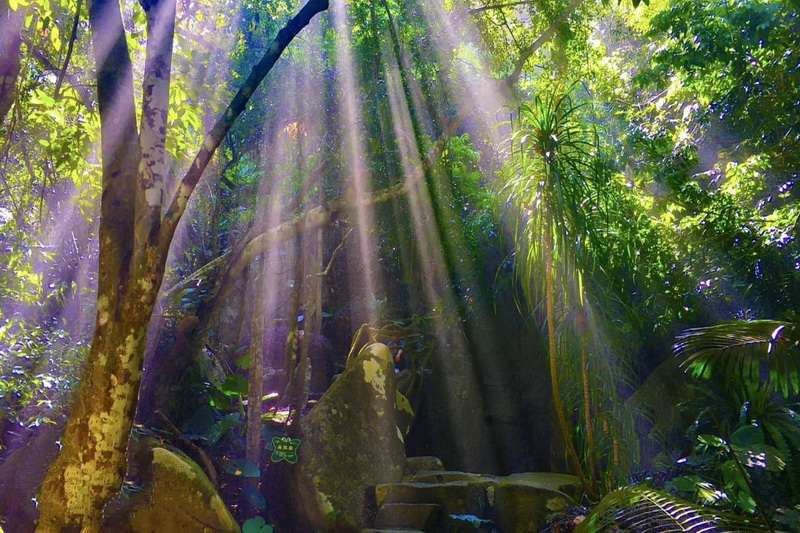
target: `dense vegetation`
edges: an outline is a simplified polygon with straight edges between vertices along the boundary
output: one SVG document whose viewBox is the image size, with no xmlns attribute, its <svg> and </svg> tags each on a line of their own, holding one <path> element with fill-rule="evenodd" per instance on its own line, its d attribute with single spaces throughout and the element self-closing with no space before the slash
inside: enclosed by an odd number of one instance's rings
<svg viewBox="0 0 800 533">
<path fill-rule="evenodd" d="M 298 519 L 281 488 L 293 476 L 268 460 L 279 436 L 313 440 L 305 423 L 370 346 L 388 345 L 397 380 L 397 407 L 414 419 L 394 425 L 408 455 L 438 455 L 453 469 L 498 474 L 532 470 L 569 472 L 580 481 L 570 509 L 551 509 L 550 531 L 651 530 L 658 526 L 785 531 L 800 529 L 800 242 L 800 21 L 797 0 L 508 1 L 474 0 L 346 1 L 0 0 L 0 494 L 0 528 L 49 530 L 110 530 L 120 502 L 146 485 L 140 442 L 167 444 L 197 463 L 245 531 L 267 531 Z M 35 514 L 8 503 L 20 477 L 35 479 Z M 33 467 L 21 458 L 39 439 L 54 448 Z M 6 474 L 31 467 L 37 475 Z"/>
</svg>

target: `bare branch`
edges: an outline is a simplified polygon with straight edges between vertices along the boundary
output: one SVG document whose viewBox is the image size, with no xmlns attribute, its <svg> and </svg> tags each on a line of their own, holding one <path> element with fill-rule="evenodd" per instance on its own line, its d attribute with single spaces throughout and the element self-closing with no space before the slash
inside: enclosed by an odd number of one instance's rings
<svg viewBox="0 0 800 533">
<path fill-rule="evenodd" d="M 514 69 L 506 80 L 508 86 L 513 86 L 518 80 L 524 67 L 529 59 L 545 44 L 551 40 L 557 34 L 559 26 L 565 22 L 576 10 L 580 5 L 583 0 L 572 0 L 560 15 L 550 24 L 548 28 L 537 37 L 527 48 L 523 50 L 515 65 Z"/>
<path fill-rule="evenodd" d="M 280 30 L 261 60 L 254 66 L 245 82 L 211 130 L 206 135 L 200 149 L 187 173 L 183 177 L 173 200 L 162 222 L 160 245 L 164 248 L 168 247 L 178 223 L 185 210 L 189 198 L 219 145 L 244 109 L 258 86 L 274 66 L 284 50 L 300 31 L 307 26 L 315 15 L 327 9 L 329 5 L 328 0 L 309 0 L 296 16 L 289 21 L 284 28 Z"/>
<path fill-rule="evenodd" d="M 63 66 L 58 76 L 53 97 L 57 100 L 60 98 L 60 92 L 73 51 L 77 36 L 77 32 L 79 24 L 82 5 L 82 0 L 77 0 L 76 9 L 67 50 Z"/>
<path fill-rule="evenodd" d="M 85 106 L 88 111 L 94 111 L 94 98 L 91 92 L 86 85 L 82 83 L 77 77 L 67 72 L 64 72 L 64 78 L 76 92 L 81 102 Z M 53 72 L 59 72 L 60 70 L 47 55 L 44 51 L 37 47 L 33 42 L 26 38 L 22 39 L 31 55 L 39 64 L 43 70 Z"/>
<path fill-rule="evenodd" d="M 337 246 L 332 252 L 327 265 L 322 271 L 315 274 L 309 274 L 309 276 L 326 277 L 329 273 L 332 266 L 337 255 L 344 246 L 347 240 L 351 234 L 353 230 L 352 226 L 345 234 L 340 242 Z"/>
<path fill-rule="evenodd" d="M 491 4 L 469 9 L 468 12 L 473 15 L 481 13 L 489 10 L 504 9 L 502 8 L 514 7 L 522 5 L 531 5 L 535 3 L 531 0 L 521 0 L 512 2 Z"/>
</svg>

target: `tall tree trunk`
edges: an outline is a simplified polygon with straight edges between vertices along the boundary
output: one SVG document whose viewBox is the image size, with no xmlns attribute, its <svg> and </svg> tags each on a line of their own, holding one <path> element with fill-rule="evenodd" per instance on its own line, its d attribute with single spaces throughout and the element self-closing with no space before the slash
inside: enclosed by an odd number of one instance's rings
<svg viewBox="0 0 800 533">
<path fill-rule="evenodd" d="M 300 333 L 298 319 L 302 294 L 302 287 L 305 268 L 304 270 L 302 251 L 303 245 L 302 240 L 303 236 L 300 232 L 295 238 L 292 244 L 292 251 L 289 257 L 293 272 L 292 277 L 293 284 L 291 291 L 288 315 L 290 326 L 285 345 L 285 368 L 287 380 L 281 401 L 286 403 L 290 409 L 289 427 L 295 427 L 299 421 L 301 410 L 297 407 L 298 387 L 302 385 L 302 378 L 300 374 L 300 368 L 301 344 L 299 338 Z"/>
<path fill-rule="evenodd" d="M 91 4 L 90 21 L 93 27 L 93 42 L 97 63 L 98 97 L 101 116 L 101 139 L 103 171 L 103 191 L 101 208 L 99 281 L 95 332 L 78 393 L 62 438 L 62 451 L 50 468 L 41 489 L 39 531 L 60 531 L 71 525 L 86 531 L 99 531 L 102 506 L 120 485 L 125 465 L 125 451 L 138 389 L 146 328 L 153 302 L 144 300 L 137 306 L 139 294 L 129 294 L 130 265 L 133 237 L 133 196 L 138 164 L 138 134 L 135 123 L 131 65 L 117 1 L 97 0 Z M 132 286 L 133 292 L 138 292 L 137 284 Z"/>
<path fill-rule="evenodd" d="M 310 0 L 278 34 L 213 129 L 205 137 L 196 159 L 182 181 L 175 199 L 164 217 L 154 216 L 156 203 L 160 214 L 163 195 L 147 194 L 158 186 L 141 163 L 139 137 L 135 121 L 132 70 L 117 0 L 93 0 L 90 6 L 90 21 L 97 66 L 97 87 L 100 113 L 103 172 L 100 231 L 100 256 L 96 329 L 82 379 L 63 435 L 61 452 L 49 469 L 41 489 L 39 531 L 52 532 L 76 529 L 85 532 L 100 531 L 103 507 L 120 486 L 125 469 L 127 443 L 138 396 L 147 328 L 162 279 L 171 240 L 193 190 L 218 146 L 243 110 L 257 87 L 276 62 L 286 47 L 317 13 L 328 8 L 327 0 Z M 163 55 L 157 61 L 154 56 L 165 53 L 174 21 L 158 21 L 159 14 L 174 19 L 174 9 L 159 10 L 159 4 L 168 5 L 171 0 L 145 4 L 146 11 L 156 19 L 153 23 L 166 31 L 147 50 L 145 84 L 152 79 L 152 90 L 145 97 L 149 111 L 143 119 L 143 130 L 155 127 L 152 142 L 145 138 L 142 147 L 157 163 L 165 132 L 166 104 L 162 98 L 168 94 L 169 71 Z M 149 39 L 162 32 L 155 28 Z"/>
<path fill-rule="evenodd" d="M 320 333 L 321 327 L 322 269 L 322 230 L 318 228 L 303 234 L 302 243 L 302 260 L 306 272 L 302 281 L 302 297 L 304 318 L 303 333 L 300 344 L 298 368 L 298 379 L 293 400 L 293 409 L 300 414 L 308 401 L 311 382 L 310 377 L 313 370 L 311 359 L 312 338 Z"/>
<path fill-rule="evenodd" d="M 246 460 L 254 465 L 261 473 L 262 439 L 262 419 L 263 375 L 264 367 L 263 355 L 265 322 L 264 296 L 266 291 L 265 282 L 266 272 L 259 275 L 256 268 L 249 268 L 252 275 L 250 282 L 252 287 L 251 297 L 250 344 L 249 350 L 250 362 L 248 381 L 248 395 L 247 418 L 245 452 Z M 251 490 L 258 491 L 261 475 L 245 480 Z M 250 509 L 257 515 L 260 509 Z M 248 508 L 252 505 L 248 502 Z"/>
<path fill-rule="evenodd" d="M 20 70 L 20 59 L 21 33 L 24 14 L 21 9 L 14 10 L 10 9 L 8 0 L 0 0 L 0 125 L 1 127 L 15 98 L 17 81 Z"/>
<path fill-rule="evenodd" d="M 587 312 L 583 305 L 579 311 L 577 322 L 577 327 L 580 340 L 583 406 L 584 422 L 586 438 L 586 448 L 587 474 L 593 484 L 596 475 L 594 462 L 595 452 L 595 443 L 591 409 L 591 393 L 589 363 L 589 333 Z"/>
<path fill-rule="evenodd" d="M 552 250 L 553 246 L 550 223 L 544 232 L 544 247 L 545 307 L 548 348 L 548 354 L 553 405 L 566 452 L 575 472 L 581 480 L 585 480 L 580 461 L 573 441 L 572 434 L 562 400 L 560 387 L 558 366 L 557 341 L 555 326 L 556 321 L 555 312 L 555 294 Z"/>
<path fill-rule="evenodd" d="M 166 136 L 176 5 L 176 0 L 141 0 L 147 16 L 147 40 L 142 92 L 142 109 L 140 131 L 141 158 L 139 164 L 139 176 L 136 201 L 136 247 L 138 253 L 151 245 L 156 244 L 164 200 L 164 187 L 167 173 Z"/>
</svg>

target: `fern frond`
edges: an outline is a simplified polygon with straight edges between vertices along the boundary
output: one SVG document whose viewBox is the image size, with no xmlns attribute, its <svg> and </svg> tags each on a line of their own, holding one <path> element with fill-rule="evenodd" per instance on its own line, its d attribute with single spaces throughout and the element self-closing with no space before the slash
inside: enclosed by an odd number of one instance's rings
<svg viewBox="0 0 800 533">
<path fill-rule="evenodd" d="M 786 397 L 800 393 L 800 324 L 771 320 L 725 322 L 714 326 L 686 330 L 678 336 L 674 348 L 676 354 L 685 358 L 681 365 L 697 377 L 707 378 L 717 369 L 731 377 L 758 383 L 762 375 L 762 363 L 768 370 L 769 376 L 766 381 L 770 390 L 779 391 Z"/>
<path fill-rule="evenodd" d="M 622 488 L 608 494 L 576 529 L 576 533 L 592 533 L 615 527 L 634 533 L 657 532 L 689 532 L 694 533 L 762 531 L 768 530 L 759 523 L 746 518 L 719 512 L 690 503 L 663 491 L 657 490 L 645 485 L 635 485 Z"/>
</svg>

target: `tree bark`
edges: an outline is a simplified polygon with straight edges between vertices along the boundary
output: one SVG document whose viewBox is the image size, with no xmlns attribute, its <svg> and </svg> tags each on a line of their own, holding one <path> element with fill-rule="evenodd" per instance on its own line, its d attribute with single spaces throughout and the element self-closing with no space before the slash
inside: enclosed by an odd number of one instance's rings
<svg viewBox="0 0 800 533">
<path fill-rule="evenodd" d="M 322 268 L 322 233 L 321 228 L 316 228 L 302 235 L 300 255 L 304 271 L 301 284 L 303 311 L 303 335 L 300 340 L 296 387 L 294 391 L 294 397 L 290 399 L 293 411 L 300 414 L 307 403 L 310 389 L 311 361 L 311 346 L 313 337 L 321 331 Z"/>
<path fill-rule="evenodd" d="M 156 243 L 161 220 L 161 212 L 164 201 L 164 187 L 167 171 L 166 148 L 166 138 L 173 40 L 175 24 L 176 0 L 159 0 L 147 3 L 141 2 L 146 9 L 147 23 L 146 59 L 143 76 L 142 107 L 140 134 L 141 158 L 139 164 L 139 175 L 136 200 L 136 250 L 142 250 Z"/>
<path fill-rule="evenodd" d="M 16 87 L 20 69 L 20 62 L 21 30 L 24 17 L 24 13 L 19 9 L 15 11 L 10 8 L 7 0 L 0 0 L 0 125 L 1 127 L 16 96 Z"/>
</svg>

